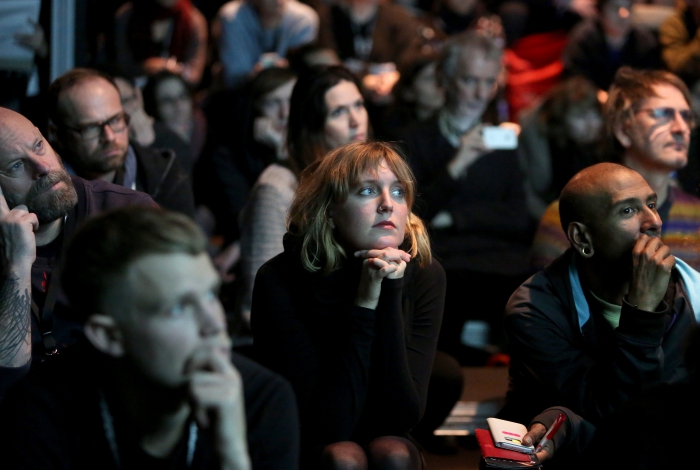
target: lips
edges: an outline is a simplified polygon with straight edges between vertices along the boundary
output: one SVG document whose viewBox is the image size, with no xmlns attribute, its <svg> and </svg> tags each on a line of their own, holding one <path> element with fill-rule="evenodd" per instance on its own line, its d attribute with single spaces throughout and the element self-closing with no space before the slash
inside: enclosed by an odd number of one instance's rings
<svg viewBox="0 0 700 470">
<path fill-rule="evenodd" d="M 374 225 L 373 227 L 378 228 L 396 228 L 394 223 L 390 221 L 383 221 Z"/>
</svg>

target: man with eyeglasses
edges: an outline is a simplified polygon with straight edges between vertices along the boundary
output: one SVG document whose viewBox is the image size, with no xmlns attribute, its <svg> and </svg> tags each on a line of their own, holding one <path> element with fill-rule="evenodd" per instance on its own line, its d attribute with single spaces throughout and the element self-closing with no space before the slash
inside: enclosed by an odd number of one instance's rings
<svg viewBox="0 0 700 470">
<path fill-rule="evenodd" d="M 95 70 L 78 68 L 72 70 L 55 80 L 49 88 L 48 99 L 48 112 L 58 151 L 65 160 L 70 170 L 88 180 L 102 179 L 108 182 L 147 193 L 162 207 L 194 217 L 194 200 L 190 179 L 182 169 L 174 153 L 169 150 L 156 150 L 143 147 L 134 142 L 130 142 L 128 129 L 129 115 L 123 110 L 117 85 L 110 76 Z"/>
<path fill-rule="evenodd" d="M 604 109 L 608 133 L 616 141 L 619 163 L 601 163 L 582 170 L 567 183 L 556 206 L 558 227 L 548 226 L 547 230 L 564 234 L 568 249 L 515 290 L 506 307 L 504 322 L 511 357 L 509 389 L 501 418 L 526 423 L 549 406 L 565 406 L 595 424 L 645 389 L 656 385 L 682 382 L 688 378 L 682 351 L 688 331 L 696 324 L 700 307 L 700 274 L 687 262 L 700 250 L 700 201 L 671 185 L 671 173 L 686 164 L 690 130 L 695 120 L 690 112 L 687 88 L 677 77 L 665 71 L 637 71 L 624 67 L 617 74 Z"/>
<path fill-rule="evenodd" d="M 109 208 L 133 205 L 154 206 L 153 200 L 147 195 L 98 180 L 91 182 L 67 174 L 60 159 L 38 129 L 28 120 L 16 112 L 0 107 L 0 399 L 7 388 L 28 372 L 31 365 L 40 363 L 48 356 L 63 350 L 75 341 L 75 335 L 82 327 L 70 315 L 58 281 L 57 267 L 61 265 L 64 244 L 78 225 L 90 216 Z"/>
<path fill-rule="evenodd" d="M 663 71 L 642 71 L 624 67 L 617 72 L 609 93 L 609 97 L 604 106 L 604 119 L 610 151 L 609 160 L 626 166 L 640 173 L 658 196 L 657 207 L 665 228 L 660 236 L 673 255 L 681 258 L 695 269 L 700 269 L 700 199 L 682 190 L 674 181 L 675 173 L 687 165 L 691 130 L 695 125 L 695 118 L 690 106 L 690 94 L 683 81 L 673 74 Z M 559 212 L 559 202 L 555 201 L 548 207 L 539 224 L 530 253 L 530 263 L 534 270 L 542 269 L 569 248 L 569 243 L 560 225 Z"/>
</svg>

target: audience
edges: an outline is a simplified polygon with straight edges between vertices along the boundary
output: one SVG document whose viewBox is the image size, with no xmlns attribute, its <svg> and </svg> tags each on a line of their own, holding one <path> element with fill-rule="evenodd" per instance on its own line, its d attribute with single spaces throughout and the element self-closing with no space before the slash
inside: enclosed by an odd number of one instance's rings
<svg viewBox="0 0 700 470">
<path fill-rule="evenodd" d="M 137 468 L 268 469 L 298 469 L 298 425 L 293 393 L 287 381 L 231 351 L 224 315 L 216 294 L 220 281 L 205 251 L 206 238 L 188 217 L 154 208 L 134 208 L 106 213 L 86 223 L 74 236 L 66 252 L 62 283 L 77 319 L 84 323 L 85 339 L 46 363 L 9 394 L 1 409 L 3 467 L 55 469 Z"/>
<path fill-rule="evenodd" d="M 436 75 L 436 68 L 439 56 L 437 53 L 429 53 L 418 56 L 400 68 L 400 78 L 392 89 L 393 103 L 386 111 L 376 131 L 378 136 L 389 139 L 398 139 L 406 127 L 415 122 L 425 122 L 435 114 L 444 105 L 444 96 L 443 91 L 438 85 Z"/>
<path fill-rule="evenodd" d="M 207 133 L 207 123 L 204 114 L 196 105 L 187 83 L 183 80 L 182 76 L 167 70 L 164 70 L 150 77 L 143 90 L 144 111 L 158 122 L 163 124 L 187 144 L 189 152 L 185 155 L 178 155 L 178 159 L 184 171 L 190 175 L 202 152 L 205 144 Z"/>
<path fill-rule="evenodd" d="M 319 8 L 320 24 L 318 41 L 320 45 L 335 50 L 339 57 L 350 70 L 362 77 L 369 75 L 363 82 L 378 100 L 388 95 L 395 80 L 394 75 L 398 64 L 408 60 L 419 51 L 422 44 L 421 25 L 402 7 L 387 0 L 341 0 L 332 5 Z"/>
<path fill-rule="evenodd" d="M 456 357 L 462 363 L 481 362 L 485 353 L 464 348 L 461 341 L 462 327 L 466 320 L 480 320 L 492 328 L 492 335 L 483 342 L 496 345 L 500 344 L 500 327 L 502 311 L 510 294 L 527 276 L 526 254 L 529 246 L 531 229 L 525 201 L 522 175 L 515 150 L 493 150 L 485 147 L 481 132 L 486 124 L 480 120 L 488 105 L 495 96 L 502 67 L 502 48 L 497 41 L 474 32 L 467 32 L 454 37 L 444 46 L 438 68 L 438 75 L 445 93 L 445 104 L 434 117 L 424 123 L 415 123 L 406 129 L 404 137 L 408 149 L 407 157 L 416 176 L 418 196 L 416 210 L 431 226 L 436 256 L 446 268 L 448 285 L 445 306 L 444 326 L 441 331 L 440 349 Z M 466 298 L 470 306 L 465 308 Z"/>
<path fill-rule="evenodd" d="M 582 22 L 571 31 L 563 56 L 565 75 L 583 75 L 594 83 L 599 89 L 606 90 L 610 87 L 617 69 L 624 65 L 639 69 L 657 69 L 662 66 L 658 41 L 652 32 L 643 27 L 632 25 L 632 10 L 633 0 L 597 0 L 598 16 Z"/>
<path fill-rule="evenodd" d="M 234 87 L 242 84 L 253 75 L 263 69 L 272 66 L 286 66 L 286 56 L 288 51 L 312 42 L 316 39 L 318 28 L 318 14 L 310 7 L 296 0 L 234 0 L 226 3 L 220 9 L 214 26 L 218 43 L 219 60 L 221 64 L 224 84 L 229 87 Z"/>
<path fill-rule="evenodd" d="M 603 160 L 602 132 L 603 126 L 601 106 L 597 95 L 598 91 L 595 85 L 583 77 L 575 76 L 563 81 L 552 90 L 539 105 L 523 112 L 520 117 L 521 130 L 518 149 L 521 168 L 525 177 L 525 192 L 529 213 L 535 221 L 539 221 L 549 204 L 558 198 L 560 191 L 572 176 L 586 167 Z"/>
<path fill-rule="evenodd" d="M 36 365 L 75 342 L 74 334 L 81 326 L 70 316 L 57 279 L 64 245 L 77 226 L 90 216 L 109 208 L 135 204 L 148 206 L 154 204 L 149 196 L 99 180 L 90 181 L 68 176 L 58 156 L 36 127 L 21 115 L 5 108 L 0 109 L 0 243 L 3 247 L 0 260 L 4 270 L 0 282 L 0 399 L 10 386 L 29 371 L 30 365 Z"/>
<path fill-rule="evenodd" d="M 165 69 L 181 75 L 191 86 L 197 86 L 201 81 L 206 63 L 208 26 L 205 18 L 192 4 L 190 0 L 134 0 L 123 5 L 116 13 L 114 21 L 114 58 L 116 63 L 127 71 L 127 76 L 133 78 L 156 73 Z"/>
<path fill-rule="evenodd" d="M 181 165 L 188 165 L 190 150 L 188 144 L 179 136 L 161 122 L 156 122 L 153 117 L 147 114 L 144 108 L 142 91 L 133 81 L 125 77 L 114 74 L 113 78 L 119 92 L 123 110 L 129 115 L 129 140 L 143 147 L 164 148 L 173 150 Z"/>
<path fill-rule="evenodd" d="M 259 73 L 242 92 L 245 96 L 245 104 L 241 104 L 240 124 L 229 122 L 228 137 L 226 141 L 217 146 L 211 155 L 211 167 L 208 173 L 200 172 L 201 185 L 215 186 L 220 188 L 220 201 L 215 202 L 217 219 L 227 243 L 240 240 L 240 215 L 250 196 L 251 189 L 265 168 L 276 161 L 286 158 L 286 129 L 289 110 L 289 101 L 296 77 L 289 69 L 272 67 Z"/>
<path fill-rule="evenodd" d="M 680 258 L 675 258 L 659 236 L 662 232 L 662 221 L 656 207 L 661 196 L 635 170 L 613 163 L 601 163 L 580 171 L 563 189 L 559 206 L 561 220 L 571 246 L 565 253 L 518 288 L 509 300 L 504 321 L 511 357 L 506 403 L 499 416 L 508 420 L 526 423 L 539 412 L 551 406 L 565 406 L 595 424 L 643 390 L 661 383 L 677 383 L 688 380 L 682 350 L 687 333 L 696 323 L 695 314 L 698 310 L 696 296 L 700 275 Z"/>
<path fill-rule="evenodd" d="M 664 229 L 660 236 L 674 256 L 678 256 L 695 268 L 700 268 L 700 199 L 681 190 L 673 181 L 673 173 L 687 164 L 691 128 L 696 124 L 690 108 L 690 96 L 687 88 L 679 78 L 667 72 L 659 71 L 636 71 L 625 67 L 619 70 L 610 89 L 609 97 L 604 107 L 604 118 L 607 136 L 611 149 L 610 159 L 640 173 L 658 196 L 657 206 L 659 215 L 664 222 Z M 569 247 L 559 219 L 558 201 L 554 201 L 545 211 L 535 236 L 531 251 L 531 263 L 535 269 L 541 269 Z"/>
<path fill-rule="evenodd" d="M 261 362 L 289 379 L 296 393 L 302 424 L 302 468 L 403 469 L 424 469 L 420 453 L 407 434 L 420 419 L 425 406 L 428 384 L 440 327 L 444 290 L 444 272 L 437 261 L 432 260 L 427 232 L 419 218 L 410 211 L 415 193 L 411 171 L 403 160 L 388 144 L 355 142 L 336 149 L 304 173 L 289 212 L 285 251 L 262 266 L 256 277 L 252 308 L 252 323 L 256 352 Z"/>
<path fill-rule="evenodd" d="M 49 90 L 48 111 L 56 138 L 56 147 L 74 173 L 88 180 L 99 179 L 122 186 L 148 193 L 157 203 L 165 208 L 178 211 L 190 216 L 194 216 L 194 202 L 190 179 L 180 166 L 174 153 L 167 149 L 159 151 L 142 147 L 130 141 L 127 129 L 130 117 L 123 110 L 118 89 L 112 78 L 98 71 L 87 69 L 73 69 L 55 80 Z"/>
<path fill-rule="evenodd" d="M 530 437 L 537 439 L 561 408 L 573 423 L 548 467 L 581 467 L 622 422 L 638 423 L 636 397 L 643 389 L 670 384 L 638 399 L 658 403 L 688 378 L 680 344 L 695 320 L 700 252 L 700 162 L 689 88 L 700 89 L 699 0 L 679 2 L 676 13 L 650 22 L 632 15 L 634 0 L 329 0 L 82 0 L 75 5 L 75 50 L 63 50 L 64 22 L 49 22 L 71 12 L 47 8 L 13 42 L 37 54 L 41 91 L 20 114 L 0 107 L 0 346 L 0 418 L 6 423 L 0 443 L 12 467 L 174 466 L 256 468 L 424 468 L 423 452 L 450 452 L 449 442 L 434 434 L 461 395 L 464 378 L 460 365 L 511 364 L 509 392 L 501 417 L 532 424 Z M 191 295 L 176 330 L 165 339 L 155 314 L 185 288 Z M 109 233 L 108 239 L 87 235 L 64 256 L 69 240 L 86 218 L 125 204 L 141 207 L 98 219 L 83 233 Z M 13 82 L 14 73 L 0 75 L 0 95 L 13 105 L 37 82 Z M 301 443 L 290 390 L 285 381 L 236 353 L 258 358 L 291 381 L 301 413 Z M 221 384 L 207 413 L 193 378 Z M 491 144 L 492 125 L 513 133 L 513 145 Z M 90 311 L 69 310 L 62 282 L 74 306 L 86 307 L 85 292 L 93 292 Z M 215 286 L 218 299 L 199 310 L 201 293 Z M 661 407 L 654 414 L 660 426 L 672 408 Z M 64 71 L 76 67 L 48 85 L 49 71 Z M 394 146 L 368 139 L 397 140 L 406 162 Z M 224 346 L 209 348 L 200 363 L 199 343 Z"/>
<path fill-rule="evenodd" d="M 244 288 L 241 309 L 243 320 L 249 321 L 254 281 L 258 269 L 271 258 L 284 251 L 283 236 L 287 232 L 286 217 L 303 170 L 331 150 L 352 141 L 365 141 L 368 134 L 368 119 L 358 82 L 352 74 L 341 66 L 320 67 L 300 77 L 292 92 L 289 110 L 289 130 L 286 134 L 290 158 L 270 165 L 262 172 L 251 192 L 241 219 L 241 259 Z"/>
<path fill-rule="evenodd" d="M 669 70 L 678 75 L 689 85 L 693 84 L 700 79 L 700 43 L 697 38 L 700 21 L 700 3 L 696 0 L 686 0 L 682 2 L 677 2 L 677 12 L 663 22 L 659 30 L 659 38 L 662 48 L 662 57 Z"/>
</svg>

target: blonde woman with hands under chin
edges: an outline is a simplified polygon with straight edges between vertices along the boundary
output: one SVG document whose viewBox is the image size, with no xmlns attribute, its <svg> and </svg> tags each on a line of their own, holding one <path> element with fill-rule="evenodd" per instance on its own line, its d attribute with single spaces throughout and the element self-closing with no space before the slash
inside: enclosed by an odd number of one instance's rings
<svg viewBox="0 0 700 470">
<path fill-rule="evenodd" d="M 296 393 L 302 425 L 302 468 L 345 469 L 424 469 L 422 455 L 408 433 L 423 415 L 443 309 L 445 279 L 442 267 L 432 258 L 426 228 L 410 210 L 414 199 L 414 179 L 408 166 L 390 144 L 354 142 L 338 148 L 303 172 L 289 213 L 283 253 L 263 265 L 256 277 L 252 307 L 252 324 L 256 358 L 291 381 Z"/>
</svg>

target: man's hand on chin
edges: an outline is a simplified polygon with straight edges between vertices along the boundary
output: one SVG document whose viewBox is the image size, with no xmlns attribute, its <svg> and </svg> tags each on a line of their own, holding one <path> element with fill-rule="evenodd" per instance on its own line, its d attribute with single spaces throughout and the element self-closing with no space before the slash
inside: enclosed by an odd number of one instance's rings
<svg viewBox="0 0 700 470">
<path fill-rule="evenodd" d="M 659 237 L 651 237 L 643 233 L 637 240 L 632 251 L 632 272 L 629 291 L 627 298 L 627 302 L 641 310 L 650 311 L 655 311 L 658 305 L 662 301 L 667 290 L 671 272 L 676 262 L 675 257 L 670 254 L 670 249 L 663 243 Z"/>
</svg>

